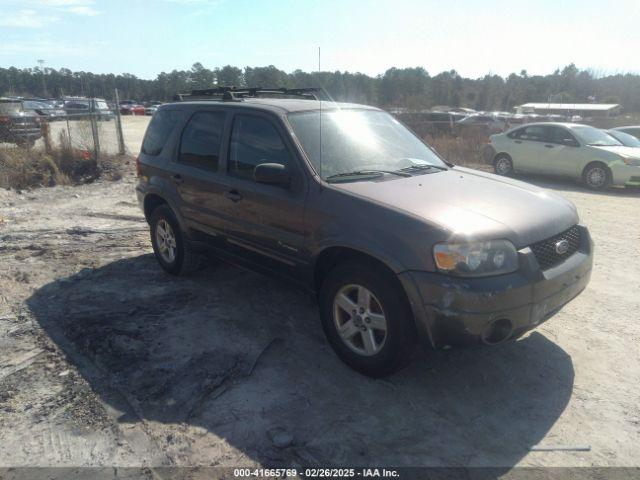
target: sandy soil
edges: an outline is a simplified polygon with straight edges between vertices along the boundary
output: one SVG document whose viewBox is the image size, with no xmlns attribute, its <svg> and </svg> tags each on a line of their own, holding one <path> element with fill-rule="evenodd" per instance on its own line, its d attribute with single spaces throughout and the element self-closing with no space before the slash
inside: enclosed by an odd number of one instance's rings
<svg viewBox="0 0 640 480">
<path fill-rule="evenodd" d="M 216 261 L 191 278 L 173 278 L 161 272 L 152 255 L 146 225 L 134 199 L 134 177 L 131 171 L 119 182 L 100 182 L 78 187 L 57 187 L 24 192 L 0 190 L 0 439 L 0 466 L 310 465 L 479 466 L 637 466 L 640 458 L 640 294 L 640 192 L 634 191 L 591 193 L 571 184 L 544 182 L 546 187 L 559 191 L 575 202 L 596 243 L 595 271 L 588 289 L 543 326 L 517 342 L 491 348 L 418 353 L 409 368 L 384 380 L 370 380 L 343 366 L 324 341 L 314 301 L 284 284 Z M 532 445 L 590 446 L 590 451 L 531 452 Z M 132 152 L 139 143 L 147 118 L 130 118 Z"/>
</svg>

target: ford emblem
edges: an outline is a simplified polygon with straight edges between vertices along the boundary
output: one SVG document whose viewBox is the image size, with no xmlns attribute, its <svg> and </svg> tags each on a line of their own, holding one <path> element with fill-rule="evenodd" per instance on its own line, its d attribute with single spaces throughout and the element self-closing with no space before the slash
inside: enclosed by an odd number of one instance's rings
<svg viewBox="0 0 640 480">
<path fill-rule="evenodd" d="M 555 250 L 558 255 L 562 255 L 568 252 L 569 248 L 569 242 L 565 239 L 564 239 L 557 241 L 555 244 Z"/>
</svg>

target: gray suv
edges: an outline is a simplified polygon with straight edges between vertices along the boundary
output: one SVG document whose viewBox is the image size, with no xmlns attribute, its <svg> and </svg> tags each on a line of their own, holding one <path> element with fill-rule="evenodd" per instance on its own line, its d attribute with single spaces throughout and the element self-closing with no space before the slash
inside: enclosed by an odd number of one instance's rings
<svg viewBox="0 0 640 480">
<path fill-rule="evenodd" d="M 139 179 L 136 193 L 150 227 L 152 245 L 159 265 L 170 274 L 181 275 L 197 269 L 205 252 L 235 264 L 283 277 L 311 292 L 318 300 L 321 320 L 326 336 L 340 358 L 357 371 L 372 376 L 386 375 L 404 365 L 417 342 L 436 348 L 457 344 L 481 343 L 493 345 L 517 338 L 547 319 L 584 289 L 591 275 L 593 246 L 588 230 L 580 224 L 575 206 L 563 197 L 522 182 L 449 164 L 392 116 L 376 108 L 352 104 L 321 102 L 302 92 L 289 92 L 288 98 L 268 98 L 255 90 L 212 95 L 210 100 L 184 101 L 160 106 L 149 125 L 137 163 Z"/>
</svg>

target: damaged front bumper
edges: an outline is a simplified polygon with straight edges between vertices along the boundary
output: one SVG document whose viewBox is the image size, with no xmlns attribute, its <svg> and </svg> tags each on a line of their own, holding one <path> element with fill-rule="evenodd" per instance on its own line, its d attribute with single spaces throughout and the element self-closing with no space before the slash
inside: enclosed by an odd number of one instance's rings
<svg viewBox="0 0 640 480">
<path fill-rule="evenodd" d="M 453 277 L 438 273 L 411 271 L 401 273 L 399 277 L 407 292 L 419 332 L 433 347 L 438 348 L 453 344 L 498 343 L 510 339 L 514 339 L 548 319 L 583 290 L 589 282 L 593 259 L 593 243 L 586 228 L 580 227 L 582 231 L 580 247 L 576 252 L 559 264 L 546 270 L 541 270 L 533 253 L 528 247 L 519 251 L 520 269 L 514 273 L 492 277 L 476 278 Z"/>
</svg>

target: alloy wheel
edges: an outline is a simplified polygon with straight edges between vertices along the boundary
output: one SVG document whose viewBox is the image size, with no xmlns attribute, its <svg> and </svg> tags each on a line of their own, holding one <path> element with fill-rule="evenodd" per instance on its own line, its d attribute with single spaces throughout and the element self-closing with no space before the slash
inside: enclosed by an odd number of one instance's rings
<svg viewBox="0 0 640 480">
<path fill-rule="evenodd" d="M 360 285 L 350 284 L 341 288 L 335 296 L 333 304 L 333 317 L 336 328 L 343 343 L 353 351 L 361 355 L 371 356 L 381 352 L 387 337 L 387 321 L 381 304 L 372 292 Z"/>
<path fill-rule="evenodd" d="M 505 175 L 509 173 L 511 170 L 511 165 L 510 161 L 506 158 L 502 157 L 496 160 L 496 172 L 501 175 Z"/>
<path fill-rule="evenodd" d="M 587 173 L 586 178 L 587 176 L 587 183 L 594 188 L 598 188 L 602 187 L 605 183 L 607 179 L 607 174 L 604 168 L 596 166 L 591 168 Z"/>
<path fill-rule="evenodd" d="M 156 243 L 160 254 L 164 261 L 168 263 L 173 263 L 176 258 L 176 253 L 177 249 L 176 244 L 176 238 L 173 230 L 170 224 L 164 219 L 160 219 L 157 224 L 156 229 Z"/>
</svg>

